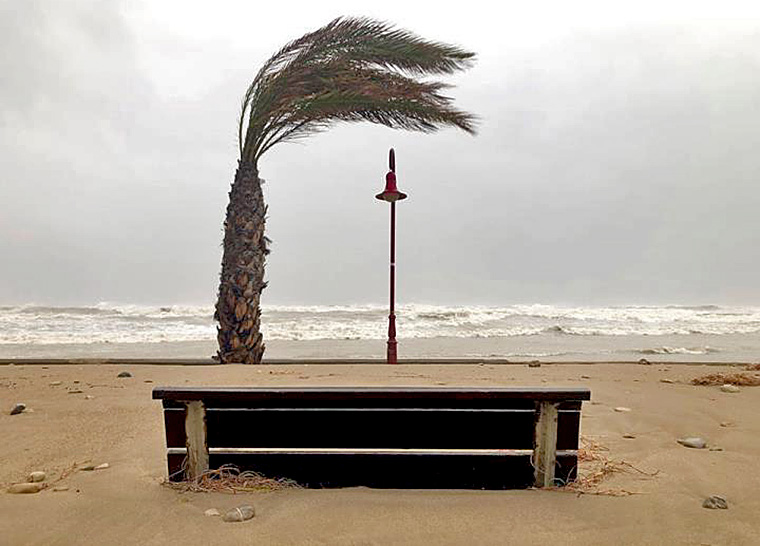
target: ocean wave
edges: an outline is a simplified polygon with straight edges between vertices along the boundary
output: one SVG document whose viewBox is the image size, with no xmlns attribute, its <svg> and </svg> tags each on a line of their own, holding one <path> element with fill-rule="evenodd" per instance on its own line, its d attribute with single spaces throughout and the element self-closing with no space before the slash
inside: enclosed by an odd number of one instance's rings
<svg viewBox="0 0 760 546">
<path fill-rule="evenodd" d="M 508 338 L 526 336 L 635 336 L 756 334 L 760 332 L 760 308 L 711 306 L 617 307 L 563 307 L 537 304 L 504 306 L 448 306 L 424 304 L 404 304 L 397 308 L 397 328 L 401 338 Z M 101 302 L 86 306 L 48 306 L 36 304 L 0 307 L 0 344 L 21 343 L 128 343 L 214 340 L 216 333 L 212 305 L 142 305 Z M 384 339 L 387 334 L 387 306 L 379 304 L 304 306 L 262 305 L 262 331 L 269 340 Z M 680 344 L 672 350 L 690 350 L 688 344 Z"/>
<path fill-rule="evenodd" d="M 712 354 L 720 352 L 719 350 L 711 347 L 696 347 L 692 348 L 680 347 L 673 347 L 663 346 L 660 347 L 639 350 L 639 354 L 652 355 L 668 355 L 672 354 L 695 355 L 701 355 Z"/>
</svg>

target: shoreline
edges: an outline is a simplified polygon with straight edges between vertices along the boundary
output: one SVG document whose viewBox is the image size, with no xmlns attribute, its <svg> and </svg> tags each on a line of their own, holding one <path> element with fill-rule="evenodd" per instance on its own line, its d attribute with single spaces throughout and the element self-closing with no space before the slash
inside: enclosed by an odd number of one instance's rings
<svg viewBox="0 0 760 546">
<path fill-rule="evenodd" d="M 156 366 L 277 366 L 300 365 L 351 366 L 358 365 L 387 365 L 384 359 L 379 358 L 373 359 L 265 359 L 261 364 L 219 363 L 211 359 L 153 358 L 20 358 L 14 359 L 0 358 L 0 366 L 86 365 L 133 365 Z M 431 359 L 399 359 L 397 366 L 416 365 L 461 365 L 522 366 L 537 363 L 541 366 L 592 366 L 615 365 L 626 366 L 630 365 L 649 366 L 675 365 L 682 366 L 741 367 L 757 364 L 754 362 L 686 361 L 676 361 L 648 360 L 648 365 L 637 361 L 560 360 L 556 361 L 534 359 L 530 360 L 511 360 L 494 358 L 470 359 L 455 358 L 445 359 L 429 358 Z"/>
</svg>

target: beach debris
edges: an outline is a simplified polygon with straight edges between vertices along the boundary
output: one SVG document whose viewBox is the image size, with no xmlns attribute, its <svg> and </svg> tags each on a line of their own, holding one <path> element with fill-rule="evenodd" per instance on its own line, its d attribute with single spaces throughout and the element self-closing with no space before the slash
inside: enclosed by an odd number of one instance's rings
<svg viewBox="0 0 760 546">
<path fill-rule="evenodd" d="M 590 379 L 590 376 L 588 375 L 580 375 L 581 379 Z"/>
<path fill-rule="evenodd" d="M 56 486 L 52 488 L 52 491 L 55 492 L 62 492 L 67 491 L 69 490 L 69 486 L 63 485 L 59 486 Z"/>
<path fill-rule="evenodd" d="M 94 471 L 95 469 L 95 465 L 91 465 L 86 465 L 80 468 L 81 471 Z"/>
<path fill-rule="evenodd" d="M 63 382 L 59 380 L 57 381 L 53 381 L 48 384 L 51 386 L 60 386 L 62 383 Z"/>
<path fill-rule="evenodd" d="M 145 383 L 153 383 L 153 380 L 149 379 L 145 379 L 144 382 Z"/>
<path fill-rule="evenodd" d="M 92 395 L 85 395 L 84 399 L 89 400 L 94 399 L 94 396 Z"/>
<path fill-rule="evenodd" d="M 703 439 L 699 437 L 689 437 L 685 438 L 677 439 L 677 442 L 683 446 L 688 448 L 699 449 L 703 449 L 707 447 L 707 442 Z"/>
<path fill-rule="evenodd" d="M 532 368 L 541 367 L 541 362 L 537 360 L 533 360 L 535 361 L 528 362 L 528 367 Z"/>
<path fill-rule="evenodd" d="M 635 439 L 636 437 L 635 435 L 630 433 L 626 433 L 625 435 L 624 433 L 622 437 L 625 439 Z"/>
<path fill-rule="evenodd" d="M 210 517 L 216 516 L 220 516 L 221 515 L 218 509 L 214 508 L 212 508 L 204 511 L 204 515 Z"/>
<path fill-rule="evenodd" d="M 704 500 L 702 504 L 702 508 L 713 509 L 728 509 L 728 505 L 727 501 L 723 496 L 717 495 L 712 495 Z"/>
<path fill-rule="evenodd" d="M 31 472 L 27 478 L 28 483 L 29 482 L 41 482 L 45 481 L 46 477 L 46 473 L 43 471 L 33 471 L 35 472 Z"/>
<path fill-rule="evenodd" d="M 121 371 L 117 376 L 117 378 L 127 378 L 132 377 L 132 374 L 130 372 L 126 371 Z"/>
<path fill-rule="evenodd" d="M 614 410 L 616 412 L 626 413 L 632 411 L 631 408 L 620 406 L 622 407 L 615 407 Z"/>
<path fill-rule="evenodd" d="M 27 406 L 23 403 L 17 403 L 10 412 L 10 415 L 16 415 L 21 413 L 25 411 Z"/>
<path fill-rule="evenodd" d="M 702 376 L 692 379 L 691 384 L 699 386 L 720 386 L 728 384 L 739 386 L 760 386 L 760 375 L 756 374 L 742 373 L 715 373 Z"/>
<path fill-rule="evenodd" d="M 644 358 L 641 358 L 638 362 L 638 364 L 643 365 L 651 365 L 651 362 Z"/>
<path fill-rule="evenodd" d="M 735 425 L 733 422 L 728 421 L 724 421 L 720 423 L 720 426 L 725 428 L 732 427 Z"/>
<path fill-rule="evenodd" d="M 222 520 L 226 522 L 240 522 L 248 520 L 254 517 L 255 511 L 253 507 L 249 505 L 242 505 L 226 512 L 222 517 Z"/>
<path fill-rule="evenodd" d="M 729 393 L 736 393 L 740 392 L 740 388 L 737 386 L 729 383 L 721 386 L 720 389 L 722 392 Z"/>
<path fill-rule="evenodd" d="M 671 384 L 675 382 L 671 379 L 667 378 L 663 378 L 659 380 L 661 381 L 659 382 L 664 383 Z"/>
<path fill-rule="evenodd" d="M 30 494 L 37 493 L 45 487 L 43 483 L 18 483 L 10 486 L 7 491 L 12 494 Z"/>
<path fill-rule="evenodd" d="M 110 467 L 109 463 L 103 463 L 99 465 L 98 465 L 93 468 L 93 470 L 102 470 L 107 469 Z"/>
<path fill-rule="evenodd" d="M 75 390 L 69 390 L 68 389 L 67 394 L 82 394 L 83 392 L 84 391 L 77 389 L 73 389 Z"/>
<path fill-rule="evenodd" d="M 709 446 L 709 451 L 718 452 L 723 451 L 723 448 L 719 446 L 711 446 L 710 448 Z"/>
</svg>

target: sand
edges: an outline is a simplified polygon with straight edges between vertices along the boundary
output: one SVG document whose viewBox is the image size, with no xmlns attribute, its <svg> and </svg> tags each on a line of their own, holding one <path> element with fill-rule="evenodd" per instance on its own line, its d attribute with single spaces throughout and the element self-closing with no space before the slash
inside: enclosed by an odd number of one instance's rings
<svg viewBox="0 0 760 546">
<path fill-rule="evenodd" d="M 70 489 L 54 493 L 51 487 L 31 496 L 0 493 L 0 543 L 5 544 L 275 544 L 302 545 L 439 544 L 757 544 L 760 540 L 760 479 L 756 473 L 760 452 L 760 388 L 742 388 L 738 394 L 724 393 L 718 388 L 689 385 L 691 377 L 738 368 L 699 365 L 561 364 L 530 368 L 524 365 L 281 365 L 259 366 L 93 365 L 0 365 L 0 428 L 2 432 L 0 482 L 3 491 L 35 469 L 46 471 L 51 482 L 74 465 L 110 463 L 107 469 L 90 472 L 75 471 L 55 484 Z M 231 495 L 216 493 L 180 493 L 161 484 L 166 472 L 161 404 L 151 399 L 151 388 L 161 385 L 442 385 L 459 386 L 589 386 L 593 402 L 584 404 L 581 435 L 606 447 L 605 456 L 643 470 L 615 473 L 599 486 L 602 490 L 635 493 L 621 497 L 554 491 L 458 491 L 345 489 L 335 490 L 292 490 Z M 203 514 L 208 508 L 223 510 L 246 503 L 254 505 L 258 515 L 248 522 L 229 524 Z M 676 444 L 677 437 L 701 436 L 724 451 L 692 450 Z M 702 500 L 715 493 L 728 498 L 729 510 L 702 509 Z M 7 414 L 16 402 L 24 402 L 32 411 L 13 416 Z M 121 370 L 131 371 L 133 378 L 116 379 Z M 631 408 L 630 412 L 614 412 L 619 405 Z"/>
</svg>

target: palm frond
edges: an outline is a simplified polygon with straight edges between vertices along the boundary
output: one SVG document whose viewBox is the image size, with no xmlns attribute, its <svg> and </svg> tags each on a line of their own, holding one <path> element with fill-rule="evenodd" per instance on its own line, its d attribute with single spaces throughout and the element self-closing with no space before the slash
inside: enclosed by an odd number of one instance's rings
<svg viewBox="0 0 760 546">
<path fill-rule="evenodd" d="M 455 46 L 425 40 L 407 31 L 394 28 L 388 24 L 364 18 L 338 18 L 319 29 L 287 44 L 263 65 L 243 97 L 239 128 L 241 159 L 256 162 L 262 154 L 278 143 L 292 141 L 324 130 L 336 122 L 368 121 L 394 128 L 431 132 L 445 126 L 453 126 L 475 134 L 475 116 L 452 107 L 453 100 L 439 92 L 449 86 L 439 82 L 420 82 L 414 77 L 429 74 L 447 74 L 470 67 L 475 55 Z"/>
</svg>

